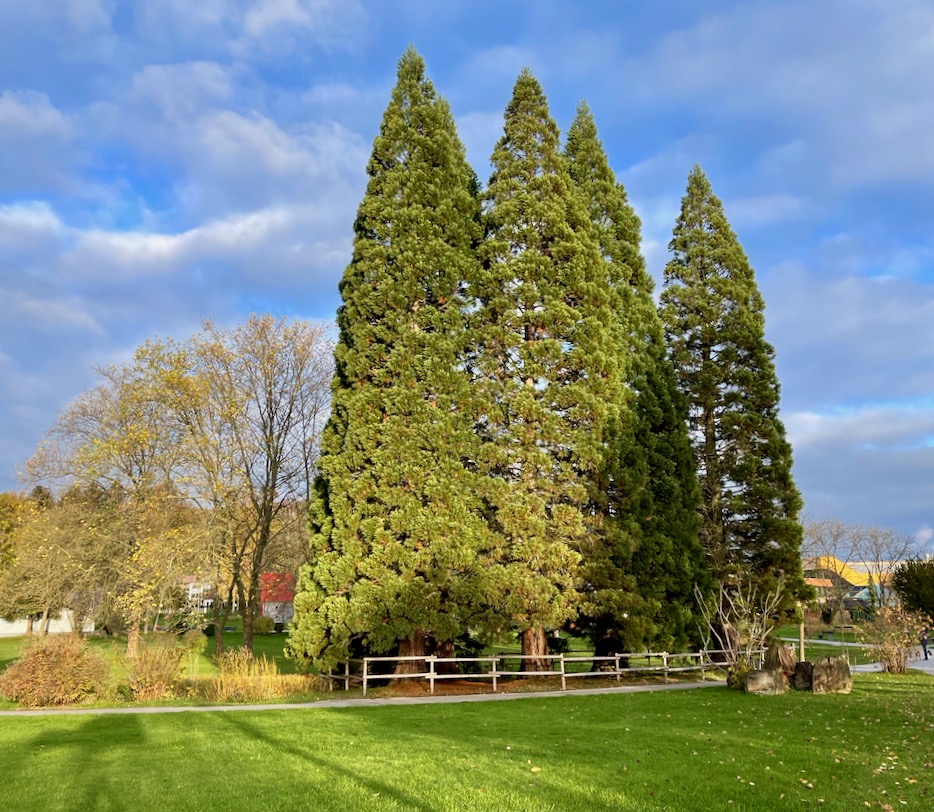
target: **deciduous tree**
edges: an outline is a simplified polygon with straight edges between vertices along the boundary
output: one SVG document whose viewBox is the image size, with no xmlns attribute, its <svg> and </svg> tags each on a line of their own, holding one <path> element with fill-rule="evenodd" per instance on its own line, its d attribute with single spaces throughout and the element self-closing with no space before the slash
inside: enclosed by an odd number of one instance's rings
<svg viewBox="0 0 934 812">
<path fill-rule="evenodd" d="M 217 648 L 223 651 L 223 626 L 236 601 L 243 617 L 244 646 L 252 650 L 253 622 L 260 612 L 260 576 L 277 557 L 276 547 L 292 537 L 295 524 L 305 525 L 298 506 L 306 502 L 317 461 L 319 432 L 326 420 L 332 349 L 325 327 L 302 321 L 289 321 L 266 316 L 252 316 L 244 323 L 228 330 L 207 321 L 202 331 L 183 343 L 149 343 L 138 352 L 138 361 L 150 370 L 154 398 L 160 403 L 179 438 L 180 487 L 209 515 L 213 578 L 218 582 Z"/>
</svg>

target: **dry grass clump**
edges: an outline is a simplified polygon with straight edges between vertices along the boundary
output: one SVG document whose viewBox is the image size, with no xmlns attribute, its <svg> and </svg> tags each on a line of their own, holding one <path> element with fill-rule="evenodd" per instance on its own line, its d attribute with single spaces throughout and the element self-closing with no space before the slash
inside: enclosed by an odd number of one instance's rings
<svg viewBox="0 0 934 812">
<path fill-rule="evenodd" d="M 186 650 L 178 645 L 162 643 L 156 643 L 141 647 L 136 657 L 127 660 L 126 665 L 129 687 L 134 699 L 144 701 L 161 699 L 175 694 L 182 677 Z"/>
<path fill-rule="evenodd" d="M 226 650 L 217 660 L 220 673 L 208 681 L 205 687 L 205 698 L 211 701 L 228 702 L 263 702 L 313 692 L 322 688 L 319 678 L 311 675 L 280 674 L 276 663 L 265 656 L 256 659 L 246 647 Z"/>
</svg>

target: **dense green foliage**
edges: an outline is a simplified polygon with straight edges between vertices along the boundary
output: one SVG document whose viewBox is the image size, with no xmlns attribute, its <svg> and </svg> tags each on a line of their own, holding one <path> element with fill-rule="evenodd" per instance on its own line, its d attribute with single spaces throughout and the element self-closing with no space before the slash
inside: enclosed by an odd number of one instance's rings
<svg viewBox="0 0 934 812">
<path fill-rule="evenodd" d="M 601 465 L 605 432 L 619 406 L 618 392 L 625 376 L 626 347 L 618 315 L 620 306 L 591 227 L 587 206 L 569 175 L 566 160 L 559 150 L 559 134 L 538 81 L 526 70 L 519 76 L 505 113 L 504 132 L 492 154 L 493 171 L 484 197 L 485 240 L 481 248 L 482 272 L 472 289 L 478 305 L 472 316 L 474 393 L 478 401 L 481 470 L 490 480 L 491 525 L 503 541 L 505 614 L 522 631 L 524 654 L 544 654 L 544 629 L 556 627 L 575 615 L 578 560 L 587 537 L 586 512 L 591 478 Z"/>
<path fill-rule="evenodd" d="M 18 810 L 126 809 L 167 811 L 216 808 L 222 798 L 230 808 L 275 810 L 457 810 L 640 810 L 644 812 L 693 812 L 700 809 L 775 810 L 811 808 L 844 812 L 866 808 L 927 809 L 933 798 L 928 766 L 934 759 L 934 681 L 928 676 L 856 675 L 852 694 L 827 696 L 800 693 L 758 698 L 720 688 L 637 694 L 436 705 L 189 714 L 4 718 L 0 725 L 5 807 Z"/>
<path fill-rule="evenodd" d="M 476 275 L 476 244 L 479 239 L 479 210 L 475 177 L 468 165 L 449 108 L 426 78 L 422 58 L 410 49 L 400 60 L 397 80 L 368 164 L 369 183 L 356 219 L 353 257 L 342 278 L 331 416 L 323 436 L 320 472 L 311 504 L 312 562 L 301 574 L 291 646 L 295 655 L 329 665 L 345 659 L 355 644 L 375 653 L 391 651 L 403 640 L 412 654 L 423 653 L 426 635 L 446 645 L 471 624 L 481 623 L 488 606 L 489 534 L 480 512 L 481 489 L 464 461 L 475 456 L 472 412 L 462 362 L 465 351 L 463 284 Z"/>
<path fill-rule="evenodd" d="M 934 559 L 921 560 L 917 559 L 904 562 L 893 571 L 893 585 L 905 607 L 911 611 L 919 612 L 934 620 Z"/>
<path fill-rule="evenodd" d="M 628 199 L 624 186 L 616 181 L 589 109 L 582 104 L 568 134 L 566 150 L 571 176 L 585 198 L 618 307 L 615 316 L 627 342 L 626 387 L 619 387 L 600 466 L 590 485 L 596 523 L 583 561 L 586 593 L 578 626 L 590 632 L 598 654 L 635 650 L 646 644 L 679 647 L 685 644 L 694 605 L 693 585 L 705 588 L 708 576 L 698 533 L 699 490 L 686 425 L 686 408 L 666 354 L 662 325 L 652 297 L 653 284 L 639 250 L 642 226 Z"/>
<path fill-rule="evenodd" d="M 517 631 L 524 655 L 546 654 L 546 632 L 574 622 L 600 654 L 652 646 L 678 649 L 693 642 L 696 586 L 705 593 L 713 580 L 750 575 L 766 589 L 784 572 L 789 603 L 805 593 L 800 567 L 800 498 L 791 479 L 791 455 L 778 414 L 778 387 L 754 275 L 703 173 L 695 170 L 676 226 L 660 316 L 640 248 L 641 224 L 611 168 L 589 109 L 580 107 L 563 150 L 541 86 L 526 68 L 517 79 L 491 160 L 493 172 L 482 195 L 465 158 L 449 109 L 426 78 L 423 60 L 411 48 L 399 63 L 398 77 L 368 164 L 369 183 L 356 220 L 353 258 L 342 279 L 332 405 L 311 505 L 311 560 L 300 579 L 291 649 L 296 657 L 329 668 L 354 653 L 449 654 L 470 635 L 486 642 Z"/>
<path fill-rule="evenodd" d="M 670 246 L 673 257 L 666 267 L 661 309 L 673 364 L 689 406 L 689 426 L 702 489 L 702 538 L 714 575 L 722 581 L 751 578 L 764 589 L 772 589 L 779 574 L 785 574 L 786 606 L 805 594 L 800 558 L 802 531 L 798 518 L 802 500 L 793 482 L 791 449 L 778 413 L 779 387 L 773 362 L 774 351 L 764 338 L 764 303 L 750 265 L 705 174 L 696 166 L 690 175 Z"/>
</svg>

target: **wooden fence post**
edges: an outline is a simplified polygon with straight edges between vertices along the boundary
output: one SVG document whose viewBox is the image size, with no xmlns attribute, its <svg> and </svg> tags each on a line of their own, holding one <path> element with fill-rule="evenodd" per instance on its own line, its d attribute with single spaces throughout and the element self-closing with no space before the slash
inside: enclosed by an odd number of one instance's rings
<svg viewBox="0 0 934 812">
<path fill-rule="evenodd" d="M 667 685 L 669 679 L 668 656 L 668 651 L 662 653 L 663 666 L 664 676 L 664 680 Z"/>
<path fill-rule="evenodd" d="M 494 656 L 491 659 L 492 668 L 491 671 L 492 675 L 492 679 L 493 693 L 497 692 L 498 665 L 498 658 Z"/>
<path fill-rule="evenodd" d="M 432 657 L 427 658 L 429 666 L 429 674 L 430 690 L 430 694 L 433 695 L 435 690 L 435 656 L 430 656 Z"/>
<path fill-rule="evenodd" d="M 350 683 L 350 662 L 349 658 L 345 664 L 345 677 L 344 681 L 345 691 L 349 691 Z"/>
<path fill-rule="evenodd" d="M 562 691 L 566 691 L 566 676 L 564 654 L 560 654 L 561 675 L 561 679 Z"/>
<path fill-rule="evenodd" d="M 367 692 L 368 672 L 368 658 L 364 656 L 363 661 L 363 674 L 362 678 L 363 690 L 363 696 L 365 697 Z"/>
</svg>

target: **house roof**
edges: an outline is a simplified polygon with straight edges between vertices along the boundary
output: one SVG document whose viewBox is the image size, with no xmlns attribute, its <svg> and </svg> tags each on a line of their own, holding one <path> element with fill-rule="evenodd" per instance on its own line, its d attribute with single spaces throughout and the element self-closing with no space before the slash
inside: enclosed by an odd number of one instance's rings
<svg viewBox="0 0 934 812">
<path fill-rule="evenodd" d="M 805 561 L 805 570 L 812 572 L 828 571 L 832 572 L 853 586 L 867 586 L 869 582 L 869 577 L 866 573 L 857 571 L 834 556 L 819 556 Z"/>
<path fill-rule="evenodd" d="M 261 596 L 261 603 L 289 603 L 294 601 L 296 580 L 294 574 L 286 572 L 284 573 L 264 573 L 260 574 Z"/>
<path fill-rule="evenodd" d="M 805 579 L 806 584 L 818 588 L 832 588 L 833 585 L 832 579 L 824 578 L 809 577 Z"/>
</svg>

